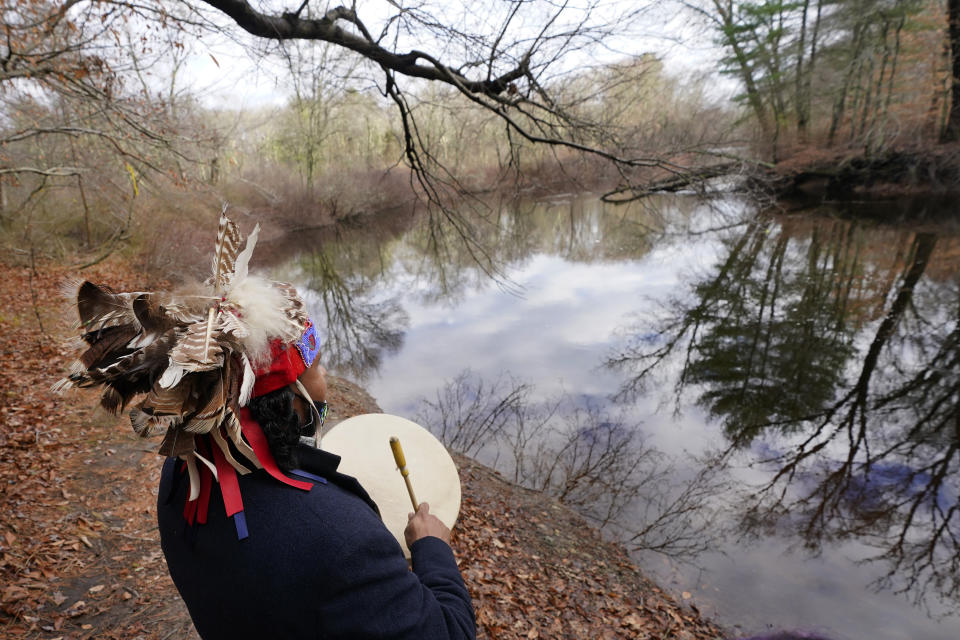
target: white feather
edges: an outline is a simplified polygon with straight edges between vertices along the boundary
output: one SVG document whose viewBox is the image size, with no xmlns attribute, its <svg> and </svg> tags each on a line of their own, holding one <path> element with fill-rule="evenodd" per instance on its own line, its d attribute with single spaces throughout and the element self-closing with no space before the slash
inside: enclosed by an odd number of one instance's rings
<svg viewBox="0 0 960 640">
<path fill-rule="evenodd" d="M 180 457 L 186 461 L 190 483 L 190 490 L 188 498 L 188 501 L 194 501 L 199 497 L 200 491 L 200 481 L 199 472 L 197 468 L 195 459 L 196 455 L 193 451 L 185 456 Z"/>
<path fill-rule="evenodd" d="M 245 248 L 237 257 L 235 263 L 234 272 L 230 278 L 230 285 L 235 286 L 247 278 L 249 265 L 253 250 L 257 242 L 260 228 L 259 222 L 247 238 Z"/>
<path fill-rule="evenodd" d="M 157 382 L 161 388 L 167 389 L 176 386 L 187 372 L 185 368 L 179 365 L 173 364 L 172 361 Z"/>
<path fill-rule="evenodd" d="M 158 332 L 145 332 L 141 331 L 138 335 L 129 342 L 126 346 L 131 349 L 139 349 L 151 345 L 161 334 Z"/>
<path fill-rule="evenodd" d="M 249 360 L 245 354 L 242 354 L 242 360 L 244 367 L 243 377 L 241 385 L 238 403 L 240 407 L 246 406 L 250 401 L 255 382 L 255 374 L 252 368 Z"/>
<path fill-rule="evenodd" d="M 214 464 L 203 456 L 195 451 L 194 450 L 193 456 L 198 460 L 206 466 L 211 472 L 215 480 L 219 481 L 218 478 L 217 470 Z"/>
<path fill-rule="evenodd" d="M 227 462 L 241 475 L 246 475 L 252 471 L 236 460 L 232 454 L 229 445 L 222 434 L 219 427 L 210 432 L 216 444 L 220 449 Z"/>
<path fill-rule="evenodd" d="M 73 382 L 67 378 L 63 378 L 54 383 L 51 387 L 51 391 L 57 394 L 61 394 L 65 392 L 73 387 Z"/>
</svg>

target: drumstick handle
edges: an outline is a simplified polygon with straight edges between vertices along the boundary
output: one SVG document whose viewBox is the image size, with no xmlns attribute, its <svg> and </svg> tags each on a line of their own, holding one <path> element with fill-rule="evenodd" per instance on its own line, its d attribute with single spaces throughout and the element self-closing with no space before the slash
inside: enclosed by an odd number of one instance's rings
<svg viewBox="0 0 960 640">
<path fill-rule="evenodd" d="M 394 459 L 405 482 L 414 511 L 419 507 L 414 492 L 409 476 L 409 472 L 406 467 L 406 460 L 399 440 L 396 436 L 390 437 L 390 445 L 393 453 Z"/>
</svg>

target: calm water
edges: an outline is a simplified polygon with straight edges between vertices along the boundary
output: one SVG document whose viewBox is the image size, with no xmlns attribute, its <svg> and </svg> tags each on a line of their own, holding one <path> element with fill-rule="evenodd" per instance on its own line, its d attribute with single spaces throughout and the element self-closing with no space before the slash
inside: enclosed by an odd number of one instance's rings
<svg viewBox="0 0 960 640">
<path fill-rule="evenodd" d="M 588 504 L 594 516 L 616 513 L 607 530 L 627 542 L 645 571 L 722 623 L 748 633 L 774 628 L 804 628 L 842 639 L 960 638 L 960 574 L 958 494 L 960 455 L 960 238 L 941 230 L 919 232 L 831 219 L 829 209 L 791 218 L 766 215 L 734 197 L 704 203 L 678 195 L 619 208 L 582 197 L 508 206 L 474 224 L 467 242 L 451 234 L 445 221 L 392 219 L 387 225 L 297 238 L 302 254 L 279 271 L 308 293 L 311 316 L 324 328 L 327 366 L 335 372 L 361 379 L 386 412 L 421 418 L 439 433 L 457 412 L 514 391 L 519 416 L 496 439 L 481 432 L 463 448 L 526 483 L 569 484 L 568 502 Z M 595 446 L 629 444 L 631 466 L 612 464 L 604 469 L 611 487 L 631 487 L 632 491 L 597 502 L 586 483 L 570 484 L 571 470 Z M 569 466 L 565 477 L 546 476 L 536 451 Z"/>
</svg>

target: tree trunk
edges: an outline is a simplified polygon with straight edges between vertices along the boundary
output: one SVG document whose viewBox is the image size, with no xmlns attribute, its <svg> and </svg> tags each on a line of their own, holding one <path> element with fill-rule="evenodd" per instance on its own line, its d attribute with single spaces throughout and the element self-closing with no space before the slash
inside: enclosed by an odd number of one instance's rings
<svg viewBox="0 0 960 640">
<path fill-rule="evenodd" d="M 941 142 L 947 142 L 960 140 L 960 0 L 947 0 L 948 20 L 948 30 L 950 46 L 951 67 L 950 90 L 951 102 L 946 125 L 941 136 Z"/>
<path fill-rule="evenodd" d="M 802 12 L 795 76 L 795 104 L 797 132 L 801 142 L 805 143 L 807 139 L 807 97 L 805 93 L 804 70 L 803 66 L 805 55 L 807 24 L 809 5 L 809 0 L 804 0 L 802 7 Z"/>
<path fill-rule="evenodd" d="M 714 5 L 720 18 L 721 30 L 736 59 L 740 78 L 743 82 L 746 90 L 747 100 L 753 110 L 761 129 L 764 139 L 769 140 L 772 133 L 772 127 L 764 107 L 760 90 L 755 81 L 747 52 L 741 47 L 736 35 L 736 25 L 734 19 L 732 2 L 725 7 L 718 0 L 714 0 Z"/>
<path fill-rule="evenodd" d="M 803 96 L 804 98 L 804 110 L 805 116 L 809 121 L 812 90 L 812 80 L 815 73 L 817 58 L 818 39 L 821 21 L 822 5 L 822 0 L 818 0 L 816 15 L 810 40 L 810 53 L 805 75 Z"/>
<path fill-rule="evenodd" d="M 847 99 L 854 76 L 862 63 L 859 59 L 863 44 L 863 37 L 864 28 L 863 24 L 858 22 L 854 27 L 853 36 L 853 49 L 851 57 L 840 93 L 834 104 L 831 125 L 829 130 L 827 146 L 832 146 L 836 135 L 843 119 Z M 854 121 L 851 117 L 851 130 L 854 125 Z M 856 112 L 856 105 L 851 111 Z"/>
</svg>

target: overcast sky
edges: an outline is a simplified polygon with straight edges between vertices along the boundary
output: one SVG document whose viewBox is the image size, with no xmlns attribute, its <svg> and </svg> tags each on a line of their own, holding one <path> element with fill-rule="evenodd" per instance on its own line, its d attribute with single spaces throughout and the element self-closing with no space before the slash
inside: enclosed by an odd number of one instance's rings
<svg viewBox="0 0 960 640">
<path fill-rule="evenodd" d="M 276 45 L 252 38 L 234 25 L 224 22 L 235 39 L 210 35 L 188 43 L 189 58 L 181 75 L 184 87 L 200 97 L 202 104 L 211 108 L 252 108 L 283 104 L 290 94 L 290 84 L 284 67 L 278 56 L 264 56 L 259 53 L 267 46 L 276 51 Z M 713 36 L 694 20 L 691 13 L 680 12 L 678 4 L 655 2 L 640 16 L 636 16 L 621 37 L 607 39 L 601 44 L 594 45 L 567 60 L 566 64 L 576 63 L 578 59 L 609 62 L 631 55 L 652 52 L 664 60 L 668 72 L 680 75 L 714 70 L 719 52 L 713 41 Z M 459 0 L 432 0 L 431 15 L 476 29 L 492 28 L 473 16 L 464 16 L 464 3 Z M 395 10 L 384 0 L 360 0 L 358 4 L 358 13 L 373 33 L 379 32 L 385 17 Z M 457 61 L 456 51 L 444 52 L 442 43 L 428 41 L 413 43 L 400 40 L 397 48 L 402 51 L 415 47 Z M 595 2 L 598 16 L 638 7 L 636 0 Z M 272 0 L 260 4 L 282 10 L 293 10 L 299 2 Z M 718 96 L 726 96 L 732 91 L 732 83 L 719 79 L 712 85 Z M 526 31 L 533 27 L 534 18 L 528 17 L 523 24 Z M 580 17 L 575 10 L 571 19 Z"/>
</svg>

